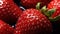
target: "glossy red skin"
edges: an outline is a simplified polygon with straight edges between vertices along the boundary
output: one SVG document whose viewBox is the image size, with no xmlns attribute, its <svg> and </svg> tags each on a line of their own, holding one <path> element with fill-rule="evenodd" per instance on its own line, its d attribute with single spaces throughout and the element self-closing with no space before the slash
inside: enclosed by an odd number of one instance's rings
<svg viewBox="0 0 60 34">
<path fill-rule="evenodd" d="M 51 1 L 48 5 L 48 9 L 56 8 L 56 11 L 52 14 L 52 18 L 53 18 L 59 15 L 60 13 L 60 0 L 55 0 Z"/>
<path fill-rule="evenodd" d="M 1 19 L 6 22 L 10 24 L 15 24 L 18 18 L 21 14 L 22 12 L 22 10 L 18 8 L 18 6 L 12 1 L 14 0 L 0 0 L 1 4 L 0 5 L 0 19 Z"/>
<path fill-rule="evenodd" d="M 16 25 L 16 30 L 14 34 L 51 34 L 52 30 L 52 26 L 50 22 L 45 16 L 45 15 L 42 14 L 42 13 L 35 9 L 29 9 L 25 10 L 18 20 L 17 24 Z"/>
<path fill-rule="evenodd" d="M 41 2 L 41 6 L 39 7 L 41 7 L 48 4 L 51 0 L 21 0 L 21 3 L 24 7 L 29 8 L 36 8 L 36 4 L 39 2 Z"/>
<path fill-rule="evenodd" d="M 1 20 L 0 21 L 0 34 L 13 34 L 14 30 L 13 28 Z"/>
</svg>

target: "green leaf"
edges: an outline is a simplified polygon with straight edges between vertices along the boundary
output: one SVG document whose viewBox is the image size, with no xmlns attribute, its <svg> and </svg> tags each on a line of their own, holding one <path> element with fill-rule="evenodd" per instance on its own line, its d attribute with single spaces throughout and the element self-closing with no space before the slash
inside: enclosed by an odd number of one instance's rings
<svg viewBox="0 0 60 34">
<path fill-rule="evenodd" d="M 51 17 L 52 15 L 56 10 L 55 8 L 48 10 L 46 14 L 48 17 Z"/>
<path fill-rule="evenodd" d="M 47 14 L 47 10 L 46 6 L 45 6 L 41 8 L 41 12 L 45 15 L 49 15 Z"/>
<path fill-rule="evenodd" d="M 38 2 L 36 6 L 36 9 L 40 10 L 40 2 Z"/>
<path fill-rule="evenodd" d="M 45 6 L 41 8 L 41 10 L 43 13 L 47 11 L 47 10 L 46 6 Z"/>
<path fill-rule="evenodd" d="M 60 19 L 60 15 L 54 18 L 50 17 L 49 16 L 50 21 L 54 22 L 59 20 Z"/>
</svg>

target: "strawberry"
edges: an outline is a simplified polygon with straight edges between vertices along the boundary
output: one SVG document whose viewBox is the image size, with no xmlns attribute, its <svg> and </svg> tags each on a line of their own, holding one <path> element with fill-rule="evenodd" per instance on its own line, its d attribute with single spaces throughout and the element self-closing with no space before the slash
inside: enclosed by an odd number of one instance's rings
<svg viewBox="0 0 60 34">
<path fill-rule="evenodd" d="M 13 34 L 14 30 L 13 28 L 1 20 L 0 21 L 0 34 Z"/>
<path fill-rule="evenodd" d="M 39 10 L 33 9 L 28 9 L 24 11 L 23 12 L 23 13 L 18 20 L 17 24 L 16 25 L 16 30 L 14 34 L 51 34 L 52 32 L 52 25 L 49 20 L 45 17 L 46 16 L 42 14 Z"/>
<path fill-rule="evenodd" d="M 35 8 L 36 4 L 39 2 L 41 2 L 41 7 L 48 4 L 51 0 L 21 0 L 21 2 L 20 2 L 24 7 L 29 8 Z"/>
<path fill-rule="evenodd" d="M 55 9 L 54 12 L 49 16 L 55 21 L 52 21 L 54 32 L 56 34 L 59 32 L 60 34 L 60 0 L 52 0 L 48 5 L 47 9 L 49 10 L 54 9 Z M 50 12 L 52 12 L 51 10 Z M 59 17 L 59 18 L 58 19 L 58 17 Z"/>
<path fill-rule="evenodd" d="M 56 8 L 56 11 L 53 13 L 52 18 L 59 16 L 60 12 L 60 0 L 55 0 L 51 1 L 48 5 L 48 9 Z"/>
<path fill-rule="evenodd" d="M 1 19 L 11 25 L 15 24 L 19 16 L 21 15 L 22 11 L 22 10 L 17 7 L 17 5 L 12 1 L 14 0 L 0 0 L 0 19 Z"/>
</svg>

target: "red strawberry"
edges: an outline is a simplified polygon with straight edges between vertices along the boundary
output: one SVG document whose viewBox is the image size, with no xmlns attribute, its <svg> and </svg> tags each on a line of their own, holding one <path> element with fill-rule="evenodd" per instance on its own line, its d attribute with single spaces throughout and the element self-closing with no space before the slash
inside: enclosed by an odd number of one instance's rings
<svg viewBox="0 0 60 34">
<path fill-rule="evenodd" d="M 24 7 L 29 8 L 35 8 L 36 4 L 39 2 L 41 2 L 41 7 L 48 4 L 51 0 L 21 0 L 21 3 Z"/>
<path fill-rule="evenodd" d="M 0 19 L 1 19 L 10 24 L 15 24 L 19 16 L 21 15 L 22 11 L 22 10 L 17 7 L 17 5 L 12 1 L 14 0 L 0 0 Z"/>
<path fill-rule="evenodd" d="M 59 15 L 60 17 L 60 0 L 54 0 L 52 1 L 48 4 L 48 9 L 54 9 L 55 8 L 56 9 L 52 15 L 51 16 L 53 19 L 59 17 L 59 20 L 58 18 L 58 20 L 53 22 L 53 27 L 55 32 L 53 33 L 58 33 L 59 32 L 60 34 L 60 19 Z"/>
<path fill-rule="evenodd" d="M 52 16 L 53 18 L 59 16 L 60 12 L 60 0 L 55 0 L 51 1 L 48 5 L 48 9 L 56 8 L 56 10 Z"/>
<path fill-rule="evenodd" d="M 13 34 L 14 30 L 14 29 L 7 24 L 1 20 L 0 21 L 0 34 Z"/>
<path fill-rule="evenodd" d="M 46 15 L 44 15 L 39 11 L 35 9 L 29 9 L 25 10 L 19 19 L 17 24 L 16 25 L 16 30 L 14 34 L 51 34 L 52 30 L 52 26 L 50 22 L 45 16 Z"/>
</svg>

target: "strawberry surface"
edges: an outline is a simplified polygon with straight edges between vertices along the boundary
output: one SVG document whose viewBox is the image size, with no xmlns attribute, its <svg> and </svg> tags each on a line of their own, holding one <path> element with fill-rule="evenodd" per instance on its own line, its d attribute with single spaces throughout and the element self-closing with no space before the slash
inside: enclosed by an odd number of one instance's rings
<svg viewBox="0 0 60 34">
<path fill-rule="evenodd" d="M 28 9 L 24 11 L 23 12 L 23 13 L 18 20 L 17 24 L 16 25 L 16 30 L 14 34 L 51 34 L 52 32 L 52 25 L 49 20 L 45 17 L 46 16 L 42 14 L 39 10 L 33 9 Z"/>
<path fill-rule="evenodd" d="M 36 5 L 39 1 L 41 3 L 41 7 L 48 4 L 51 0 L 19 0 L 22 2 L 20 2 L 24 7 L 29 8 L 35 8 Z"/>
<path fill-rule="evenodd" d="M 1 20 L 0 21 L 0 34 L 13 34 L 14 30 L 13 28 Z"/>
<path fill-rule="evenodd" d="M 21 15 L 22 11 L 23 10 L 19 9 L 19 7 L 12 1 L 14 0 L 0 0 L 0 19 L 1 19 L 11 25 L 15 24 L 19 16 Z"/>
</svg>

